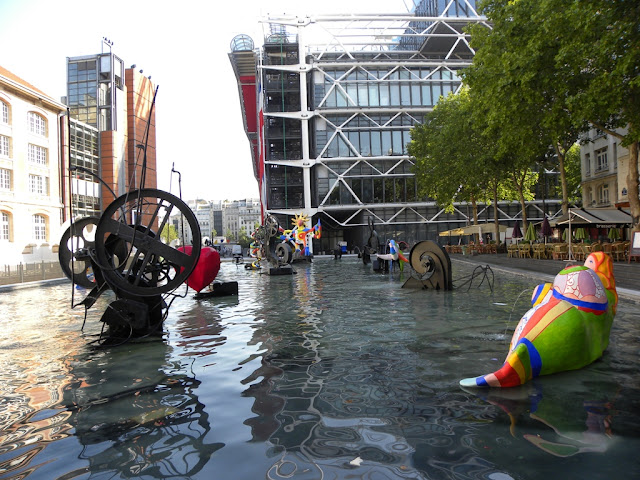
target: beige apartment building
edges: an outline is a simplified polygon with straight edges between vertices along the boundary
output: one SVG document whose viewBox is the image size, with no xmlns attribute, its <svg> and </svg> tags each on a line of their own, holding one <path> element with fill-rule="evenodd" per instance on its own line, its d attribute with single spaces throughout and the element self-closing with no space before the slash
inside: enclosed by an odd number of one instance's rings
<svg viewBox="0 0 640 480">
<path fill-rule="evenodd" d="M 582 187 L 584 207 L 629 207 L 628 189 L 627 185 L 630 159 L 628 149 L 620 144 L 620 139 L 594 128 L 582 136 L 581 143 Z M 616 130 L 621 134 L 627 134 L 627 128 Z"/>
<path fill-rule="evenodd" d="M 60 169 L 60 118 L 66 111 L 66 106 L 50 97 L 26 81 L 0 66 L 0 265 L 12 265 L 57 260 L 57 245 L 62 233 L 61 228 L 63 209 Z"/>
</svg>

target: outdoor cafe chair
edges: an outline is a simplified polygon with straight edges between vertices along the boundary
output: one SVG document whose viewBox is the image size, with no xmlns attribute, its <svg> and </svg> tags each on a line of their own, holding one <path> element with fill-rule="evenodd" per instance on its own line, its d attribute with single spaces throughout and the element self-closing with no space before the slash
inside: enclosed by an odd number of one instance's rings
<svg viewBox="0 0 640 480">
<path fill-rule="evenodd" d="M 531 246 L 530 244 L 526 244 L 522 243 L 524 244 L 520 244 L 518 249 L 520 258 L 524 258 L 526 257 L 531 258 Z"/>
<path fill-rule="evenodd" d="M 619 261 L 625 261 L 626 257 L 628 246 L 625 242 L 619 242 L 621 243 L 616 243 L 612 245 L 612 253 L 611 255 L 614 260 Z"/>
<path fill-rule="evenodd" d="M 545 245 L 543 244 L 534 244 L 533 247 L 533 258 L 542 259 L 546 257 L 545 252 Z"/>
<path fill-rule="evenodd" d="M 558 259 L 562 260 L 567 259 L 568 255 L 568 245 L 566 244 L 555 244 L 554 246 L 553 259 Z"/>
<path fill-rule="evenodd" d="M 509 246 L 508 244 L 507 250 L 508 258 L 513 257 L 518 257 L 518 246 L 515 244 L 510 244 Z"/>
</svg>

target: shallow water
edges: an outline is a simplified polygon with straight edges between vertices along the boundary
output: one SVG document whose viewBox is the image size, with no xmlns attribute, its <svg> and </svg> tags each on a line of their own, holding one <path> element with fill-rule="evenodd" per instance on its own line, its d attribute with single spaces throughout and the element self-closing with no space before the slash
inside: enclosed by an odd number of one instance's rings
<svg viewBox="0 0 640 480">
<path fill-rule="evenodd" d="M 639 306 L 622 299 L 611 335 L 611 343 L 603 359 L 582 370 L 543 377 L 517 389 L 465 391 L 458 386 L 459 379 L 494 371 L 504 360 L 513 329 L 526 309 L 536 282 L 496 273 L 493 294 L 485 284 L 448 292 L 421 291 L 400 288 L 407 274 L 377 274 L 354 258 L 318 259 L 309 265 L 296 265 L 297 275 L 270 277 L 224 262 L 218 280 L 239 281 L 240 296 L 196 301 L 191 293 L 172 302 L 163 338 L 101 349 L 94 344 L 102 323 L 98 320 L 112 297 L 104 297 L 91 309 L 82 333 L 83 309 L 71 309 L 71 285 L 51 286 L 0 293 L 0 392 L 0 478 L 57 479 L 173 478 L 186 479 L 491 479 L 624 479 L 640 477 L 640 380 L 638 374 Z M 454 279 L 471 273 L 464 265 L 454 264 Z M 84 294 L 74 292 L 76 302 Z"/>
</svg>

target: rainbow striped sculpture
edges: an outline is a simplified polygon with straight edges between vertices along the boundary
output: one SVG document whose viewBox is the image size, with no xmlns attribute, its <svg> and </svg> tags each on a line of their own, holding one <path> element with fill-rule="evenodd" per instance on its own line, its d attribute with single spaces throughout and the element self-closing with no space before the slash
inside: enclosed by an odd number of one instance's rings
<svg viewBox="0 0 640 480">
<path fill-rule="evenodd" d="M 460 380 L 460 385 L 464 387 L 509 387 L 521 385 L 538 376 L 582 368 L 601 357 L 609 342 L 609 336 L 618 301 L 611 257 L 602 252 L 595 252 L 590 254 L 583 266 L 570 266 L 564 269 L 556 276 L 553 284 L 543 284 L 535 288 L 532 298 L 532 307 L 521 319 L 513 335 L 506 361 L 499 370 L 479 377 Z"/>
</svg>

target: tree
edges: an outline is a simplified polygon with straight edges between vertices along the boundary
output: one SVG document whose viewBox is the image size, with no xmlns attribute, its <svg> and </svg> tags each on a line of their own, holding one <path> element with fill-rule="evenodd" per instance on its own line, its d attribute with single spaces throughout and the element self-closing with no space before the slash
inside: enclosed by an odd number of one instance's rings
<svg viewBox="0 0 640 480">
<path fill-rule="evenodd" d="M 409 154 L 415 157 L 414 171 L 420 195 L 432 198 L 448 212 L 453 211 L 454 202 L 467 201 L 473 205 L 473 223 L 477 225 L 477 201 L 491 198 L 497 203 L 504 175 L 495 156 L 495 145 L 492 145 L 492 138 L 484 134 L 482 125 L 478 123 L 473 114 L 474 106 L 467 90 L 463 90 L 458 94 L 442 99 L 425 118 L 423 124 L 415 126 L 411 131 L 411 141 L 408 147 Z M 499 238 L 497 210 L 494 208 L 494 220 L 496 227 L 496 238 Z"/>
<path fill-rule="evenodd" d="M 566 104 L 566 91 L 574 88 L 581 80 L 556 67 L 555 57 L 561 46 L 560 39 L 562 29 L 552 33 L 543 30 L 534 19 L 542 14 L 541 2 L 529 0 L 488 0 L 481 4 L 481 12 L 486 14 L 492 25 L 492 30 L 478 24 L 471 28 L 473 48 L 478 49 L 471 66 L 463 72 L 463 78 L 480 104 L 487 105 L 488 114 L 486 119 L 488 128 L 499 133 L 502 153 L 514 152 L 517 156 L 512 158 L 520 164 L 516 170 L 520 172 L 514 180 L 516 185 L 522 185 L 522 169 L 544 154 L 549 145 L 553 146 L 561 176 L 563 213 L 568 211 L 568 189 L 564 162 L 567 151 L 576 142 L 579 133 L 584 127 L 584 121 L 570 112 Z M 545 11 L 544 15 L 554 15 Z"/>
<path fill-rule="evenodd" d="M 179 238 L 178 232 L 175 227 L 171 224 L 165 224 L 161 232 L 161 239 L 165 242 L 163 243 L 169 244 L 173 241 Z"/>
<path fill-rule="evenodd" d="M 569 189 L 564 162 L 568 151 L 576 142 L 578 133 L 587 129 L 588 123 L 621 140 L 621 145 L 629 147 L 630 157 L 627 181 L 628 195 L 635 229 L 640 229 L 640 211 L 638 159 L 640 135 L 640 32 L 638 20 L 640 16 L 640 2 L 634 0 L 484 0 L 480 9 L 494 26 L 491 30 L 478 26 L 472 27 L 472 45 L 477 51 L 471 67 L 463 76 L 474 95 L 478 92 L 495 105 L 489 122 L 500 122 L 522 137 L 541 134 L 556 150 L 563 191 L 563 212 L 568 208 Z M 628 127 L 628 133 L 619 133 L 622 127 Z"/>
<path fill-rule="evenodd" d="M 574 144 L 568 151 L 565 157 L 565 167 L 569 199 L 573 203 L 582 203 L 581 180 L 581 169 L 580 148 L 579 144 Z"/>
<path fill-rule="evenodd" d="M 252 238 L 248 236 L 246 231 L 244 227 L 243 226 L 240 230 L 237 241 L 239 245 L 240 245 L 244 248 L 249 248 L 249 247 L 252 242 Z"/>
<path fill-rule="evenodd" d="M 636 0 L 570 0 L 542 0 L 547 12 L 559 7 L 557 17 L 544 19 L 548 32 L 561 23 L 567 22 L 566 34 L 562 38 L 562 46 L 556 57 L 556 65 L 585 80 L 581 88 L 567 91 L 567 102 L 571 109 L 601 130 L 621 140 L 622 145 L 628 147 L 630 156 L 627 180 L 628 197 L 635 230 L 640 230 L 640 211 L 638 158 L 640 149 L 640 26 L 640 3 Z M 628 127 L 627 134 L 622 134 L 615 129 Z"/>
</svg>

